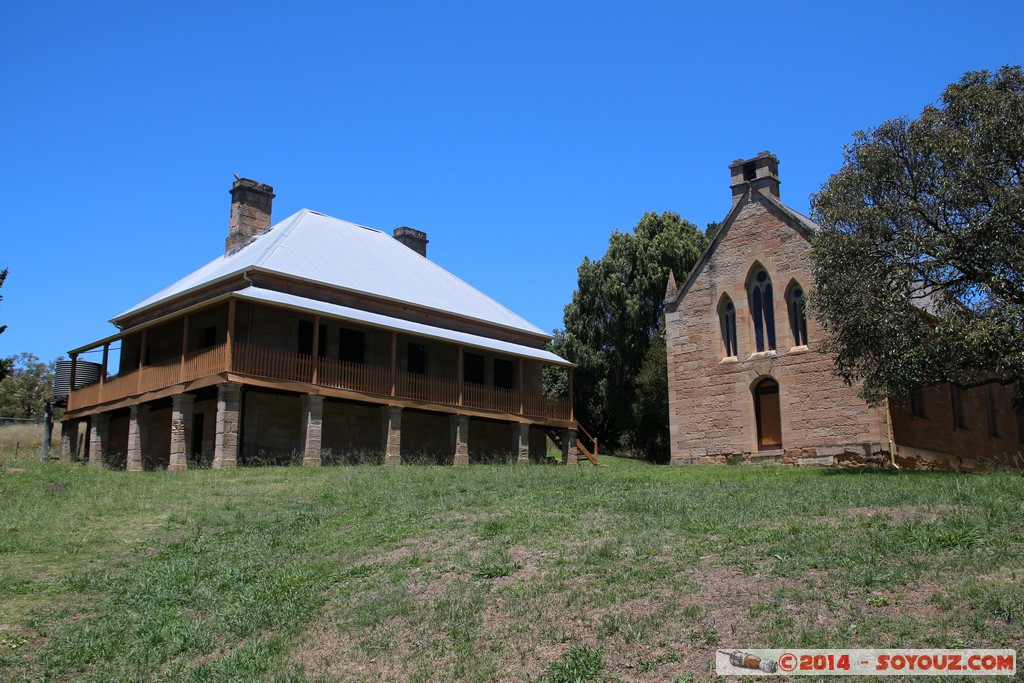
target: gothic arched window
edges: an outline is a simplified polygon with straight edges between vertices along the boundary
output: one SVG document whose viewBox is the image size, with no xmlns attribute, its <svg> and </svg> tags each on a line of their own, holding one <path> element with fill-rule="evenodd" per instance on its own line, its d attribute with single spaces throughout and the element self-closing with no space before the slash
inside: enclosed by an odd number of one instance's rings
<svg viewBox="0 0 1024 683">
<path fill-rule="evenodd" d="M 723 347 L 725 357 L 734 357 L 738 355 L 737 344 L 736 321 L 736 314 L 735 307 L 728 295 L 724 295 L 719 303 L 718 313 L 720 324 Z"/>
<path fill-rule="evenodd" d="M 790 327 L 792 333 L 794 346 L 806 346 L 808 342 L 804 294 L 803 288 L 794 280 L 788 288 L 787 303 Z"/>
<path fill-rule="evenodd" d="M 772 281 L 763 267 L 758 266 L 749 282 L 749 293 L 751 313 L 754 329 L 755 348 L 757 352 L 776 349 L 776 343 Z"/>
</svg>

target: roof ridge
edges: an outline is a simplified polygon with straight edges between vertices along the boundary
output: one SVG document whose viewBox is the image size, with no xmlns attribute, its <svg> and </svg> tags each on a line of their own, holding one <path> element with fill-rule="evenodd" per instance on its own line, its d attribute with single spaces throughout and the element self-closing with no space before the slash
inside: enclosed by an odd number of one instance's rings
<svg viewBox="0 0 1024 683">
<path fill-rule="evenodd" d="M 244 270 L 264 265 L 268 259 L 292 233 L 305 217 L 313 212 L 304 207 L 284 220 L 291 222 L 283 227 L 279 235 L 275 236 L 273 242 L 267 244 L 263 254 Z M 258 238 L 274 231 L 272 226 L 265 231 L 256 236 L 252 241 L 247 243 L 241 247 L 237 253 L 241 253 L 246 247 L 258 241 Z"/>
</svg>

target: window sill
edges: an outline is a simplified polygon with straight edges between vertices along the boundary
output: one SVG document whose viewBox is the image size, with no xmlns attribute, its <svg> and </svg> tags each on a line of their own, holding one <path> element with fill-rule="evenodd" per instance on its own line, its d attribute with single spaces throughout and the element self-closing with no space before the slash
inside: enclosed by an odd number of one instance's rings
<svg viewBox="0 0 1024 683">
<path fill-rule="evenodd" d="M 748 360 L 750 360 L 768 357 L 777 357 L 777 351 L 773 349 L 774 350 L 770 350 L 762 352 L 756 352 L 751 355 Z"/>
<path fill-rule="evenodd" d="M 725 357 L 720 361 L 720 364 L 729 363 L 738 363 L 740 359 L 736 356 L 731 356 Z"/>
<path fill-rule="evenodd" d="M 809 352 L 809 347 L 806 345 L 801 345 L 790 348 L 788 352 L 790 354 L 796 354 L 805 353 Z"/>
</svg>

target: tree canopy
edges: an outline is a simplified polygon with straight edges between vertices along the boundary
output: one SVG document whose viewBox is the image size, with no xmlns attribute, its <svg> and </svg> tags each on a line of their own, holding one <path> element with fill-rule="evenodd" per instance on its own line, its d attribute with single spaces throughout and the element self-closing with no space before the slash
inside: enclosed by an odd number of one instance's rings
<svg viewBox="0 0 1024 683">
<path fill-rule="evenodd" d="M 951 381 L 966 386 L 995 381 L 1009 385 L 1024 378 L 1024 191 L 1020 185 L 1024 166 L 1024 75 L 1020 66 L 968 73 L 945 89 L 938 103 L 926 106 L 918 119 L 898 118 L 857 134 L 844 151 L 845 164 L 812 198 L 812 216 L 823 228 L 815 237 L 813 255 L 815 286 L 812 299 L 815 315 L 831 336 L 826 348 L 836 354 L 836 370 L 848 383 L 862 382 L 862 395 L 874 404 L 889 396 L 908 396 L 915 387 Z"/>
<path fill-rule="evenodd" d="M 613 231 L 604 257 L 593 261 L 585 257 L 578 269 L 578 286 L 565 310 L 563 331 L 557 331 L 551 348 L 578 365 L 574 378 L 575 413 L 578 420 L 594 433 L 609 448 L 629 448 L 653 460 L 668 459 L 668 424 L 666 363 L 663 339 L 659 339 L 664 310 L 662 303 L 670 270 L 684 279 L 708 242 L 702 231 L 673 212 L 645 213 L 632 232 Z M 558 378 L 549 374 L 546 384 L 549 390 L 560 391 Z"/>
<path fill-rule="evenodd" d="M 55 367 L 55 363 L 48 364 L 40 361 L 34 354 L 22 353 L 4 360 L 10 370 L 0 383 L 0 416 L 35 419 L 43 417 L 44 404 L 47 398 L 52 395 L 52 386 Z"/>
</svg>

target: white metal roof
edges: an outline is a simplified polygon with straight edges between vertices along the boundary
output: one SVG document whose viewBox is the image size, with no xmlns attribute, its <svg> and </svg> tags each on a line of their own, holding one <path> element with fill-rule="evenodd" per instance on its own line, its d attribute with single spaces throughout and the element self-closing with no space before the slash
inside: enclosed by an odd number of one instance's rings
<svg viewBox="0 0 1024 683">
<path fill-rule="evenodd" d="M 551 336 L 439 266 L 381 231 L 351 223 L 303 208 L 257 236 L 240 249 L 217 258 L 189 275 L 114 318 L 112 322 L 213 282 L 250 270 L 268 271 L 340 288 L 416 305 L 547 337 Z"/>
<path fill-rule="evenodd" d="M 282 292 L 251 286 L 234 293 L 237 297 L 272 304 L 278 304 L 315 313 L 417 335 L 529 358 L 549 363 L 569 366 L 573 365 L 557 355 L 545 350 L 448 329 L 428 325 L 345 306 L 328 303 Z"/>
</svg>

